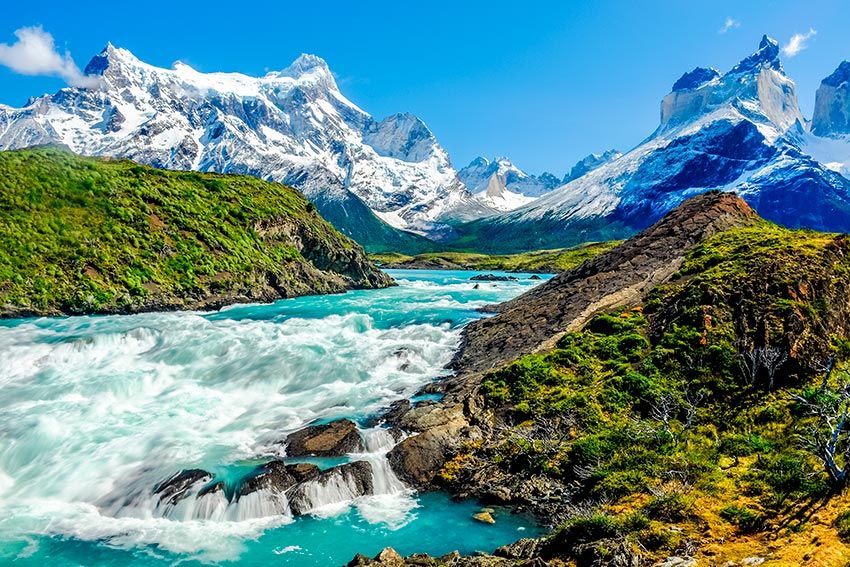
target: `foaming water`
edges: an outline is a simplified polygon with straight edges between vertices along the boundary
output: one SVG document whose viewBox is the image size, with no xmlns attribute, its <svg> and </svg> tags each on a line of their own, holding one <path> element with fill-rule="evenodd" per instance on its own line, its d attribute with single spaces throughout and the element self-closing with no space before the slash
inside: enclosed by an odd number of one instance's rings
<svg viewBox="0 0 850 567">
<path fill-rule="evenodd" d="M 307 423 L 341 417 L 364 418 L 396 399 L 411 396 L 421 385 L 441 375 L 458 342 L 461 326 L 479 316 L 478 307 L 508 299 L 538 283 L 520 275 L 518 281 L 474 284 L 470 272 L 393 271 L 400 286 L 387 289 L 280 301 L 273 304 L 234 306 L 215 313 L 159 313 L 125 316 L 17 320 L 0 323 L 0 559 L 39 562 L 48 557 L 79 563 L 107 563 L 252 560 L 298 565 L 324 565 L 329 556 L 342 565 L 349 550 L 337 547 L 337 556 L 317 552 L 323 537 L 350 538 L 367 551 L 389 545 L 401 531 L 413 538 L 435 518 L 464 521 L 464 537 L 444 535 L 439 546 L 414 548 L 436 553 L 457 549 L 472 551 L 498 533 L 502 544 L 516 538 L 523 521 L 512 517 L 494 527 L 472 524 L 463 506 L 414 494 L 392 473 L 385 456 L 396 440 L 383 428 L 362 429 L 366 451 L 342 460 L 365 460 L 371 465 L 375 495 L 355 498 L 350 486 L 338 479 L 309 493 L 314 519 L 293 519 L 281 497 L 254 493 L 231 503 L 220 491 L 165 507 L 151 494 L 151 488 L 181 469 L 197 468 L 209 471 L 217 478 L 235 478 L 281 452 L 281 439 Z M 296 532 L 305 543 L 278 545 Z"/>
</svg>

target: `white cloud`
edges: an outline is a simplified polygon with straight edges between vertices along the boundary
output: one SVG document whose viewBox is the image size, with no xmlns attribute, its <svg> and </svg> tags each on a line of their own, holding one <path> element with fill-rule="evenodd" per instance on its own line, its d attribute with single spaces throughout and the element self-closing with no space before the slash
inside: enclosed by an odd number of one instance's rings
<svg viewBox="0 0 850 567">
<path fill-rule="evenodd" d="M 84 75 L 74 62 L 69 51 L 61 54 L 57 51 L 51 34 L 43 30 L 39 25 L 35 27 L 23 27 L 13 32 L 17 39 L 16 43 L 8 44 L 0 43 L 0 64 L 20 74 L 35 76 L 57 76 L 63 79 L 72 87 L 96 88 L 100 82 L 98 77 Z"/>
<path fill-rule="evenodd" d="M 793 35 L 782 49 L 784 55 L 788 57 L 793 57 L 803 50 L 807 48 L 807 41 L 818 33 L 811 27 L 807 33 L 797 33 Z"/>
<path fill-rule="evenodd" d="M 741 24 L 740 21 L 735 19 L 731 17 L 727 17 L 723 25 L 717 33 L 724 34 L 730 30 L 736 28 L 740 27 Z"/>
</svg>

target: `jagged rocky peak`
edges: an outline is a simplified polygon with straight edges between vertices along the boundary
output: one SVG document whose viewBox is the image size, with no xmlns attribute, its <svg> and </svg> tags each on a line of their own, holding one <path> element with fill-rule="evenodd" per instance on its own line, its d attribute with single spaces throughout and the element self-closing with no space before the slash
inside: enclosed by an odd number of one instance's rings
<svg viewBox="0 0 850 567">
<path fill-rule="evenodd" d="M 458 172 L 459 179 L 474 193 L 480 193 L 490 189 L 492 177 L 497 175 L 499 183 L 509 191 L 527 197 L 535 198 L 554 189 L 561 184 L 560 178 L 546 172 L 538 176 L 527 173 L 515 165 L 509 158 L 502 156 L 496 157 L 491 160 L 479 156 Z M 518 200 L 524 203 L 528 200 Z"/>
<path fill-rule="evenodd" d="M 571 169 L 569 173 L 563 178 L 563 183 L 567 183 L 584 175 L 596 169 L 601 166 L 614 160 L 622 156 L 621 152 L 615 149 L 610 149 L 600 154 L 592 153 L 579 160 Z"/>
<path fill-rule="evenodd" d="M 316 55 L 303 53 L 298 57 L 285 69 L 277 73 L 281 76 L 298 77 L 310 72 L 315 72 L 330 73 L 329 67 L 325 60 Z"/>
<path fill-rule="evenodd" d="M 812 133 L 821 136 L 838 136 L 850 134 L 850 61 L 843 61 L 834 72 L 822 81 L 816 93 L 815 106 L 812 124 Z"/>
<path fill-rule="evenodd" d="M 761 40 L 757 51 L 744 59 L 730 71 L 733 73 L 739 73 L 757 71 L 765 67 L 773 69 L 777 71 L 783 71 L 779 57 L 780 50 L 778 41 L 764 34 Z"/>
<path fill-rule="evenodd" d="M 395 158 L 410 162 L 418 162 L 423 161 L 434 155 L 438 147 L 438 143 L 435 136 L 423 121 L 411 113 L 396 113 L 379 122 L 370 122 L 366 127 L 364 133 L 364 141 L 375 149 L 379 155 Z"/>
<path fill-rule="evenodd" d="M 85 67 L 84 72 L 87 75 L 104 75 L 109 69 L 113 69 L 122 64 L 141 64 L 141 61 L 131 52 L 126 49 L 115 47 L 111 42 L 106 45 L 102 51 L 93 57 Z"/>
<path fill-rule="evenodd" d="M 745 58 L 725 74 L 721 75 L 714 69 L 699 67 L 681 77 L 673 86 L 672 92 L 665 96 L 661 104 L 661 132 L 693 122 L 719 109 L 723 109 L 741 116 L 773 127 L 779 136 L 796 125 L 805 123 L 798 105 L 793 81 L 785 75 L 779 57 L 779 43 L 774 39 L 764 36 L 755 52 Z"/>
</svg>

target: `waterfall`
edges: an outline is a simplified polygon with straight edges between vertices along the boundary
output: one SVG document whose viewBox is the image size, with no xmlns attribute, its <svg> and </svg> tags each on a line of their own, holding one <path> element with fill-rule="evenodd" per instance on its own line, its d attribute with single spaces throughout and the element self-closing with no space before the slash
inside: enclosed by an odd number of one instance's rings
<svg viewBox="0 0 850 567">
<path fill-rule="evenodd" d="M 338 511 L 339 505 L 347 505 L 362 495 L 357 490 L 355 482 L 350 476 L 337 472 L 323 480 L 313 480 L 306 483 L 298 490 L 299 507 L 302 513 L 307 512 L 320 515 L 332 515 Z"/>
<path fill-rule="evenodd" d="M 372 467 L 374 494 L 377 495 L 402 493 L 408 490 L 404 483 L 396 476 L 386 456 L 397 442 L 389 430 L 382 427 L 374 427 L 360 431 L 366 448 L 366 453 L 356 455 L 356 459 L 369 462 Z"/>
<path fill-rule="evenodd" d="M 282 515 L 288 517 L 292 516 L 287 496 L 283 493 L 266 489 L 262 489 L 243 495 L 229 506 L 227 510 L 226 519 L 233 521 L 242 521 L 251 519 Z"/>
</svg>

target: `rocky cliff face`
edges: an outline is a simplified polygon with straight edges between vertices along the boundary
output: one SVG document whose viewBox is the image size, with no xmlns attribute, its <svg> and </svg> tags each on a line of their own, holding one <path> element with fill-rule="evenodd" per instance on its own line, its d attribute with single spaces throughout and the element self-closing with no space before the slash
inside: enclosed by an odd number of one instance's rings
<svg viewBox="0 0 850 567">
<path fill-rule="evenodd" d="M 850 61 L 843 61 L 833 73 L 822 81 L 816 93 L 815 106 L 811 129 L 814 134 L 820 136 L 850 135 Z"/>
</svg>

